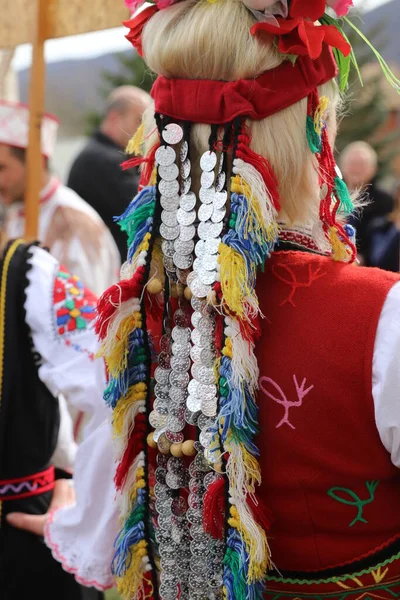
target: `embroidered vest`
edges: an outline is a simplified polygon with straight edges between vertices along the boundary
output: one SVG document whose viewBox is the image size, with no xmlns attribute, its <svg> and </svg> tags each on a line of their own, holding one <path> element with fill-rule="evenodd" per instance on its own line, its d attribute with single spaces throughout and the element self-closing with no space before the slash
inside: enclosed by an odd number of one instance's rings
<svg viewBox="0 0 400 600">
<path fill-rule="evenodd" d="M 51 497 L 51 490 L 54 485 L 54 471 L 50 468 L 50 460 L 56 446 L 60 419 L 58 402 L 39 378 L 38 373 L 40 358 L 33 347 L 25 311 L 26 289 L 29 284 L 27 276 L 29 269 L 30 246 L 16 241 L 9 246 L 0 265 L 2 277 L 1 286 L 0 343 L 2 347 L 1 363 L 0 422 L 0 489 L 2 501 L 0 536 L 16 530 L 6 523 L 4 516 L 9 512 L 21 511 L 33 514 L 41 514 L 47 511 Z"/>
<path fill-rule="evenodd" d="M 261 310 L 265 317 L 262 321 L 262 337 L 257 349 L 260 372 L 260 435 L 258 441 L 262 474 L 261 498 L 272 513 L 274 519 L 269 536 L 273 562 L 280 571 L 321 570 L 355 560 L 375 551 L 400 534 L 400 477 L 380 439 L 375 422 L 372 392 L 372 360 L 378 322 L 386 296 L 399 277 L 383 271 L 336 263 L 327 258 L 299 252 L 283 252 L 274 254 L 259 278 L 257 287 Z"/>
</svg>

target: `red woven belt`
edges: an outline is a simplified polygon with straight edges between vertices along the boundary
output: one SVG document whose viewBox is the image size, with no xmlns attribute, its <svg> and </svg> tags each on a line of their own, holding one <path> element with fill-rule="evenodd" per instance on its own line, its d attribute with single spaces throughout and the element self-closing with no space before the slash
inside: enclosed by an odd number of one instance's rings
<svg viewBox="0 0 400 600">
<path fill-rule="evenodd" d="M 16 478 L 12 479 L 0 480 L 0 501 L 14 500 L 28 497 L 40 494 L 49 491 L 53 489 L 55 480 L 54 467 L 52 466 L 45 470 L 25 477 Z"/>
</svg>

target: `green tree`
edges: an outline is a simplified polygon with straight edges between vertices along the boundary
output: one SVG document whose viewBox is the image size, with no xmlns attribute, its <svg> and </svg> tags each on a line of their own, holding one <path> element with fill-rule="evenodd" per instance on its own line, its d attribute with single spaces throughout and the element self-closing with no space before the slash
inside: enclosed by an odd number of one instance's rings
<svg viewBox="0 0 400 600">
<path fill-rule="evenodd" d="M 390 174 L 392 161 L 397 152 L 394 142 L 399 139 L 399 133 L 382 134 L 382 129 L 389 118 L 389 111 L 383 90 L 384 76 L 379 67 L 375 68 L 378 64 L 370 49 L 360 37 L 349 25 L 345 24 L 344 29 L 353 48 L 364 84 L 361 84 L 356 68 L 351 70 L 348 89 L 344 96 L 343 103 L 343 110 L 336 147 L 339 154 L 347 144 L 357 140 L 369 142 L 377 151 L 379 158 L 379 176 L 384 177 Z M 383 21 L 378 22 L 374 27 L 367 31 L 363 30 L 362 17 L 353 14 L 352 20 L 364 33 L 369 40 L 379 52 L 383 54 L 387 41 L 385 34 L 387 23 Z"/>
<path fill-rule="evenodd" d="M 102 75 L 103 81 L 99 92 L 102 97 L 106 98 L 112 90 L 122 85 L 133 85 L 149 92 L 155 78 L 155 74 L 150 71 L 144 61 L 134 50 L 132 53 L 122 53 L 117 56 L 119 67 L 118 72 L 104 71 Z M 98 112 L 94 111 L 87 115 L 87 133 L 90 134 L 93 130 L 99 126 L 102 118 L 102 114 Z"/>
</svg>

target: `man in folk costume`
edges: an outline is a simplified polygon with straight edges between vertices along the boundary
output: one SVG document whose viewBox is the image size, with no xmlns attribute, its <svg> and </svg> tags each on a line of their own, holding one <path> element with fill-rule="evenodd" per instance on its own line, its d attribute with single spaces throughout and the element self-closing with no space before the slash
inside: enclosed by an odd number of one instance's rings
<svg viewBox="0 0 400 600">
<path fill-rule="evenodd" d="M 50 250 L 53 255 L 72 272 L 79 276 L 82 280 L 95 294 L 99 295 L 117 280 L 120 264 L 120 259 L 117 247 L 111 234 L 97 213 L 71 189 L 61 184 L 57 177 L 50 173 L 49 164 L 55 150 L 58 122 L 54 116 L 46 114 L 43 119 L 42 130 L 43 178 L 39 212 L 38 237 Z M 8 215 L 5 232 L 10 239 L 23 236 L 25 227 L 25 217 L 23 203 L 26 190 L 26 149 L 28 145 L 29 121 L 29 109 L 26 105 L 0 101 L 0 196 L 3 202 L 8 208 Z"/>
<path fill-rule="evenodd" d="M 13 527 L 12 513 L 21 511 L 33 515 L 42 515 L 55 506 L 52 497 L 55 484 L 55 471 L 51 461 L 56 446 L 60 423 L 59 396 L 63 395 L 75 409 L 93 415 L 93 420 L 87 424 L 88 434 L 103 420 L 108 418 L 108 410 L 101 400 L 106 378 L 103 360 L 94 361 L 99 344 L 93 328 L 96 311 L 97 297 L 84 286 L 77 276 L 70 274 L 55 258 L 36 244 L 27 244 L 18 239 L 9 243 L 1 254 L 0 319 L 0 586 L 2 600 L 17 600 L 30 597 L 35 592 L 41 599 L 90 600 L 103 598 L 102 594 L 92 587 L 95 583 L 87 576 L 84 587 L 78 583 L 73 575 L 64 570 L 58 561 L 64 552 L 71 551 L 65 540 L 52 549 L 55 557 L 41 538 Z M 92 440 L 91 452 L 96 453 L 96 445 Z M 79 548 L 74 548 L 75 556 L 79 554 Z M 97 513 L 94 505 L 91 512 Z"/>
</svg>

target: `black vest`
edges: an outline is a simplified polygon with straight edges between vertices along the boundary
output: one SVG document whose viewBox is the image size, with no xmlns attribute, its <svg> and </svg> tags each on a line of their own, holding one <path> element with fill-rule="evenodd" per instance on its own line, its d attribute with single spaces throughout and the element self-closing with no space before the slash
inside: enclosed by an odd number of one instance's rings
<svg viewBox="0 0 400 600">
<path fill-rule="evenodd" d="M 26 292 L 29 282 L 27 275 L 31 267 L 28 261 L 32 245 L 21 243 L 13 251 L 11 242 L 4 253 L 1 263 L 1 287 L 3 314 L 0 314 L 0 334 L 4 340 L 4 353 L 0 360 L 2 371 L 2 382 L 0 400 L 0 480 L 23 477 L 37 473 L 49 467 L 51 458 L 56 446 L 60 419 L 58 402 L 40 380 L 38 374 L 41 358 L 33 347 L 31 333 L 27 324 L 25 308 Z M 47 512 L 52 492 L 46 492 L 42 494 L 20 499 L 3 501 L 2 518 L 0 532 L 8 527 L 3 517 L 9 512 L 18 511 L 40 514 Z"/>
</svg>

